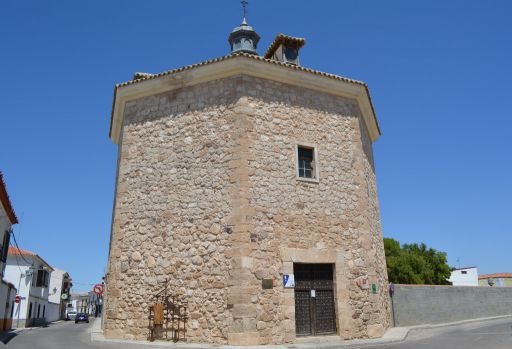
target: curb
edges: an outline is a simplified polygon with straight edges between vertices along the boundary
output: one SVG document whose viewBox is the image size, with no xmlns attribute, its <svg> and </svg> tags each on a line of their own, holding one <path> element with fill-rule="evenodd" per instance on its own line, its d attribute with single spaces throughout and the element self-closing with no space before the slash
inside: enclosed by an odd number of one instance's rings
<svg viewBox="0 0 512 349">
<path fill-rule="evenodd" d="M 411 331 L 415 331 L 449 327 L 473 323 L 512 318 L 512 314 L 492 317 L 472 319 L 454 322 L 438 324 L 428 324 L 405 327 L 398 327 L 390 328 L 381 338 L 371 339 L 342 340 L 338 337 L 324 338 L 314 338 L 311 342 L 295 343 L 276 345 L 241 346 L 208 344 L 202 343 L 185 343 L 163 342 L 156 341 L 152 342 L 141 340 L 108 339 L 104 337 L 101 328 L 101 321 L 95 321 L 91 329 L 91 342 L 130 344 L 142 347 L 162 347 L 180 349 L 331 349 L 343 347 L 348 348 L 354 347 L 355 348 L 370 347 L 389 344 L 398 343 L 405 341 Z"/>
</svg>

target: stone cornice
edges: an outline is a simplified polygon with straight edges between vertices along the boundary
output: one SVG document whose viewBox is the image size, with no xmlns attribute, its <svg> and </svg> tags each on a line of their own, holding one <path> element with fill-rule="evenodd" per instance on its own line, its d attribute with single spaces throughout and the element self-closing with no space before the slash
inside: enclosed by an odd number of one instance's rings
<svg viewBox="0 0 512 349">
<path fill-rule="evenodd" d="M 213 61 L 211 63 L 192 66 L 188 69 L 181 69 L 133 83 L 117 85 L 115 89 L 111 121 L 110 138 L 114 143 L 118 144 L 123 122 L 124 109 L 127 102 L 141 98 L 174 90 L 236 75 L 246 75 L 297 86 L 356 100 L 360 109 L 372 142 L 376 140 L 381 134 L 371 101 L 370 95 L 366 85 L 362 83 L 328 74 L 306 69 L 299 69 L 283 64 L 274 64 L 270 60 L 260 59 L 243 55 L 239 55 Z"/>
</svg>

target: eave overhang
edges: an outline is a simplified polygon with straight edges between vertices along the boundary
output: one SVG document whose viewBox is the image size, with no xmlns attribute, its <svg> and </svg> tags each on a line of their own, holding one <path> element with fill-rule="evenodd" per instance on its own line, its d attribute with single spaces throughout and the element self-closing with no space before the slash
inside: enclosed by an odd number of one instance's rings
<svg viewBox="0 0 512 349">
<path fill-rule="evenodd" d="M 115 86 L 109 137 L 115 144 L 119 143 L 123 120 L 125 106 L 127 102 L 154 95 L 219 79 L 226 78 L 237 75 L 246 75 L 301 87 L 356 100 L 358 104 L 370 136 L 372 142 L 376 141 L 381 134 L 367 85 L 362 82 L 298 66 L 275 61 L 258 56 L 242 53 L 238 53 L 209 61 L 153 75 L 119 84 Z"/>
</svg>

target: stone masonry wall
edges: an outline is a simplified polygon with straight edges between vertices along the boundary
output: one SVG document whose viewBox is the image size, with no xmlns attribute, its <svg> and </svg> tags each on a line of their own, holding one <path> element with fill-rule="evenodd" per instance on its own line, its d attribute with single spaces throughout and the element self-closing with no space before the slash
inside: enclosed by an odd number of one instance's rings
<svg viewBox="0 0 512 349">
<path fill-rule="evenodd" d="M 126 107 L 120 154 L 118 185 L 110 254 L 105 324 L 105 336 L 113 338 L 147 338 L 148 295 L 158 292 L 158 285 L 170 277 L 174 291 L 186 295 L 189 302 L 187 341 L 240 344 L 260 344 L 292 342 L 296 339 L 293 289 L 283 289 L 282 274 L 293 272 L 293 262 L 331 263 L 335 265 L 337 328 L 343 338 L 379 337 L 389 325 L 389 306 L 386 270 L 375 182 L 371 144 L 356 102 L 327 94 L 246 76 L 237 76 L 130 102 Z M 316 146 L 319 181 L 306 181 L 296 179 L 296 145 Z M 261 279 L 273 279 L 274 288 L 262 290 Z M 376 295 L 365 286 L 372 283 L 379 285 Z"/>
<path fill-rule="evenodd" d="M 237 80 L 208 83 L 188 89 L 183 89 L 129 103 L 126 108 L 122 139 L 112 243 L 109 265 L 105 326 L 105 336 L 115 338 L 147 339 L 149 297 L 159 292 L 167 278 L 173 283 L 173 292 L 189 297 L 189 326 L 187 337 L 194 341 L 221 343 L 225 342 L 227 316 L 225 306 L 227 299 L 226 287 L 230 264 L 226 252 L 230 245 L 229 236 L 223 228 L 231 211 L 229 162 L 232 158 L 233 142 L 231 136 L 233 128 L 232 109 L 236 100 Z"/>
<path fill-rule="evenodd" d="M 249 134 L 254 160 L 249 163 L 251 184 L 250 204 L 256 211 L 248 220 L 251 224 L 250 238 L 251 244 L 252 270 L 261 287 L 261 278 L 272 278 L 278 283 L 273 291 L 260 291 L 256 305 L 258 330 L 263 343 L 276 343 L 293 340 L 295 322 L 293 308 L 283 295 L 282 280 L 286 258 L 280 251 L 283 247 L 296 250 L 317 252 L 326 251 L 340 252 L 343 262 L 336 265 L 336 275 L 339 281 L 348 284 L 337 295 L 340 334 L 346 339 L 380 335 L 389 324 L 386 271 L 374 174 L 371 144 L 355 101 L 295 87 L 248 77 L 243 77 L 250 109 L 254 111 L 253 128 Z M 302 181 L 296 179 L 296 145 L 314 145 L 317 149 L 318 182 Z M 356 285 L 361 280 L 380 285 L 377 296 Z M 317 262 L 313 258 L 301 262 Z"/>
</svg>

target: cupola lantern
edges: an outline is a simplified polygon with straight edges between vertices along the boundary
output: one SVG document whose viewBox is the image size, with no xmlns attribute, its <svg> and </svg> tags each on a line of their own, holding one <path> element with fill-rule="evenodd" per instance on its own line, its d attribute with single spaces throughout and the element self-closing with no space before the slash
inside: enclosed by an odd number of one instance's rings
<svg viewBox="0 0 512 349">
<path fill-rule="evenodd" d="M 247 1 L 241 1 L 242 5 L 243 5 L 244 15 L 242 23 L 231 32 L 228 39 L 231 47 L 231 53 L 243 52 L 257 55 L 257 45 L 260 39 L 260 37 L 254 30 L 246 21 L 246 15 L 247 11 L 246 9 Z"/>
</svg>

